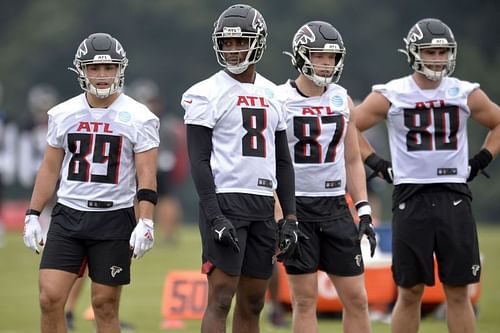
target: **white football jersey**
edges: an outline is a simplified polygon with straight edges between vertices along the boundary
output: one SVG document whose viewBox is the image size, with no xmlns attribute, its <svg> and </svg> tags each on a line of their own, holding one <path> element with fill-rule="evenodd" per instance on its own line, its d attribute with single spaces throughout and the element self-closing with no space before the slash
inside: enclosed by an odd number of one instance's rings
<svg viewBox="0 0 500 333">
<path fill-rule="evenodd" d="M 50 146 L 65 149 L 65 155 L 61 171 L 59 189 L 57 193 L 58 201 L 62 204 L 78 210 L 89 211 L 117 210 L 123 208 L 132 207 L 136 190 L 136 171 L 134 161 L 134 154 L 146 151 L 159 146 L 159 119 L 144 105 L 122 93 L 107 109 L 90 108 L 84 93 L 53 107 L 48 113 L 49 117 L 47 138 L 47 142 Z M 112 203 L 111 207 L 97 208 L 91 201 L 107 203 Z"/>
<path fill-rule="evenodd" d="M 286 130 L 286 122 L 281 104 L 276 95 L 276 86 L 271 82 L 257 73 L 254 84 L 238 82 L 222 70 L 209 78 L 194 85 L 183 94 L 181 103 L 185 111 L 184 122 L 188 125 L 196 125 L 203 126 L 213 129 L 212 136 L 212 150 L 210 162 L 216 189 L 216 193 L 242 193 L 271 196 L 277 185 L 276 176 L 275 141 L 275 131 Z"/>
<path fill-rule="evenodd" d="M 465 183 L 468 175 L 468 154 L 467 121 L 470 116 L 470 111 L 467 105 L 467 100 L 470 93 L 480 85 L 476 83 L 472 83 L 448 77 L 443 78 L 438 88 L 430 90 L 421 90 L 410 75 L 390 82 L 386 84 L 373 86 L 373 91 L 381 93 L 389 100 L 391 104 L 387 117 L 387 123 L 394 176 L 394 184 L 412 183 L 417 184 L 440 183 Z"/>
<path fill-rule="evenodd" d="M 296 196 L 337 196 L 345 194 L 346 180 L 346 175 L 344 153 L 344 141 L 350 114 L 347 91 L 339 85 L 330 84 L 327 89 L 321 96 L 307 97 L 300 94 L 289 82 L 279 86 L 280 93 L 283 97 L 287 120 L 287 132 L 290 154 L 294 163 Z"/>
</svg>

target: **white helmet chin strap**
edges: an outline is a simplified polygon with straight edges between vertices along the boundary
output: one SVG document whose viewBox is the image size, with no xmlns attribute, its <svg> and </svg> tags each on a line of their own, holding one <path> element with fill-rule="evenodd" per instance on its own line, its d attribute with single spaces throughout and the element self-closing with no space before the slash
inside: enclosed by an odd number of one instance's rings
<svg viewBox="0 0 500 333">
<path fill-rule="evenodd" d="M 235 65 L 226 64 L 226 68 L 229 69 L 227 70 L 233 74 L 240 74 L 246 71 L 248 67 L 251 64 L 246 60 L 242 62 Z"/>
<path fill-rule="evenodd" d="M 415 70 L 418 72 L 422 74 L 428 79 L 432 81 L 438 81 L 442 79 L 443 77 L 447 76 L 447 72 L 448 72 L 446 68 L 440 71 L 434 71 L 430 69 L 424 65 L 422 65 L 423 70 Z"/>
<path fill-rule="evenodd" d="M 313 75 L 303 74 L 309 79 L 316 85 L 322 87 L 329 85 L 332 81 L 333 77 L 333 75 L 328 77 L 320 76 L 314 73 Z"/>
<path fill-rule="evenodd" d="M 88 85 L 88 89 L 87 91 L 98 98 L 103 99 L 108 97 L 117 91 L 116 83 L 113 83 L 110 87 L 105 89 L 101 89 L 97 88 L 89 82 Z"/>
</svg>

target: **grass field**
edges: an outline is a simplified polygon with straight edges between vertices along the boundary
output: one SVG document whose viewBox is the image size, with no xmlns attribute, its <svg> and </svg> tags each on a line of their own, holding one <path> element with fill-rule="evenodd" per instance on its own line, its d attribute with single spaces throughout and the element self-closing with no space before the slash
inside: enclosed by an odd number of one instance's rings
<svg viewBox="0 0 500 333">
<path fill-rule="evenodd" d="M 179 269 L 198 270 L 200 247 L 197 229 L 193 226 L 184 226 L 180 234 L 180 238 L 176 246 L 157 244 L 154 249 L 139 261 L 134 261 L 132 280 L 132 284 L 124 288 L 120 318 L 135 325 L 137 333 L 145 333 L 166 332 L 159 327 L 162 321 L 161 306 L 163 287 L 166 273 L 170 270 Z M 39 320 L 37 274 L 40 257 L 35 255 L 24 247 L 20 232 L 8 232 L 5 236 L 5 246 L 0 251 L 0 333 L 34 333 L 39 331 Z M 500 329 L 500 291 L 498 285 L 500 270 L 498 259 L 500 252 L 500 227 L 482 224 L 479 228 L 481 251 L 484 257 L 484 265 L 481 286 L 481 297 L 479 301 L 479 315 L 476 332 L 485 333 L 497 333 Z M 83 319 L 83 312 L 89 304 L 89 291 L 87 283 L 84 297 L 79 301 L 76 313 L 77 332 L 95 332 L 93 323 Z M 425 317 L 421 326 L 420 333 L 438 333 L 447 332 L 445 322 Z M 341 324 L 339 320 L 329 319 L 320 319 L 320 332 L 341 332 Z M 170 330 L 170 332 L 199 332 L 200 321 L 185 321 L 186 327 L 181 330 Z M 389 325 L 380 323 L 373 323 L 373 333 L 389 332 Z M 273 329 L 263 318 L 261 332 L 283 332 L 291 330 Z"/>
</svg>

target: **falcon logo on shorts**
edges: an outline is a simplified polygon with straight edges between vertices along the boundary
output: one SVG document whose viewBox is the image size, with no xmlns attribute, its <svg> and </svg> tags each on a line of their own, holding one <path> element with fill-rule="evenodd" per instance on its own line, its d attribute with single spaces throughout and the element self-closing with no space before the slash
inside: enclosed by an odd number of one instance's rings
<svg viewBox="0 0 500 333">
<path fill-rule="evenodd" d="M 117 274 L 123 271 L 124 270 L 120 267 L 116 266 L 111 266 L 110 268 L 111 272 L 111 276 L 114 278 Z"/>
<path fill-rule="evenodd" d="M 356 264 L 359 268 L 361 266 L 362 258 L 361 254 L 359 254 L 355 256 L 354 259 L 356 263 Z"/>
<path fill-rule="evenodd" d="M 473 276 L 477 276 L 478 273 L 480 269 L 480 265 L 472 265 L 471 269 L 472 271 Z"/>
</svg>

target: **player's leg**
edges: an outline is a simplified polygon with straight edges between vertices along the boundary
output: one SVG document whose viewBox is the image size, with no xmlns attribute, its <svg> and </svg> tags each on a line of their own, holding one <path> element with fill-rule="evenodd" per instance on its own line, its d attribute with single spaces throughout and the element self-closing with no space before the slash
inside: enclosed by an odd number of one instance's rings
<svg viewBox="0 0 500 333">
<path fill-rule="evenodd" d="M 435 193 L 428 191 L 422 191 L 410 197 L 406 202 L 400 203 L 393 211 L 392 229 L 393 233 L 393 255 L 392 266 L 393 278 L 398 288 L 398 294 L 391 318 L 392 333 L 416 333 L 420 324 L 421 314 L 421 302 L 424 290 L 424 284 L 434 285 L 434 268 L 433 255 L 434 247 L 436 214 L 438 210 L 435 201 Z"/>
<path fill-rule="evenodd" d="M 475 331 L 475 316 L 467 288 L 468 284 L 479 282 L 481 270 L 481 266 L 476 225 L 472 213 L 470 198 L 463 194 L 452 192 L 443 192 L 438 205 L 442 214 L 437 234 L 437 243 L 436 256 L 438 263 L 440 280 L 442 281 L 446 298 L 448 327 L 450 333 L 460 332 L 469 333 Z"/>
<path fill-rule="evenodd" d="M 237 296 L 233 320 L 233 333 L 246 332 L 250 333 L 259 332 L 259 320 L 265 301 L 265 294 L 273 269 L 273 258 L 276 248 L 276 223 L 274 218 L 264 221 L 253 221 L 248 225 L 244 257 L 241 269 L 241 277 L 238 285 Z"/>
<path fill-rule="evenodd" d="M 317 270 L 319 265 L 320 255 L 320 250 L 319 223 L 314 223 L 304 222 L 299 224 L 300 230 L 310 238 L 299 244 L 300 248 L 300 257 L 288 259 L 285 264 L 291 294 L 292 308 L 292 328 L 294 333 L 303 332 L 317 332 L 317 321 L 316 308 L 318 288 L 317 283 Z"/>
<path fill-rule="evenodd" d="M 74 238 L 68 236 L 68 231 L 60 225 L 67 225 L 69 222 L 66 214 L 59 214 L 64 208 L 60 205 L 56 205 L 53 211 L 51 224 L 47 236 L 46 244 L 42 253 L 39 276 L 39 295 L 41 314 L 41 332 L 66 332 L 64 312 L 64 307 L 70 290 L 78 276 L 83 272 L 82 267 L 85 267 L 86 263 L 84 244 L 81 240 Z"/>
<path fill-rule="evenodd" d="M 101 241 L 87 240 L 88 260 L 88 272 L 89 276 L 92 281 L 91 292 L 91 301 L 97 328 L 97 332 L 120 332 L 119 311 L 119 305 L 122 286 L 130 283 L 130 276 L 131 252 L 128 240 L 109 240 Z"/>
<path fill-rule="evenodd" d="M 39 276 L 39 284 L 40 292 L 39 297 L 41 313 L 41 333 L 53 333 L 66 332 L 66 326 L 64 314 L 64 307 L 67 297 L 74 282 L 78 275 L 77 274 L 55 269 L 40 269 Z"/>
<path fill-rule="evenodd" d="M 236 291 L 243 263 L 244 254 L 246 250 L 247 229 L 249 222 L 233 219 L 231 221 L 236 229 L 239 241 L 240 252 L 236 253 L 232 248 L 223 245 L 215 241 L 213 235 L 210 224 L 200 210 L 200 218 L 199 225 L 203 249 L 202 258 L 203 263 L 202 268 L 202 272 L 207 274 L 208 286 L 208 293 L 207 306 L 202 320 L 201 329 L 201 333 L 221 332 L 225 332 L 227 317 L 231 307 L 233 297 Z"/>
<path fill-rule="evenodd" d="M 398 287 L 398 296 L 392 313 L 391 326 L 391 331 L 394 333 L 417 333 L 421 317 L 421 301 L 424 289 L 424 284 L 420 284 L 409 288 Z"/>
<path fill-rule="evenodd" d="M 368 310 L 368 304 L 364 281 L 364 275 L 352 276 L 343 276 L 329 275 L 330 278 L 336 289 L 343 306 L 343 327 L 345 333 L 354 333 L 371 332 L 371 329 Z"/>
<path fill-rule="evenodd" d="M 71 289 L 66 302 L 65 307 L 65 317 L 68 330 L 75 330 L 74 317 L 74 311 L 78 300 L 82 290 L 83 290 L 84 283 L 86 279 L 86 275 L 78 278 L 74 283 Z"/>
<path fill-rule="evenodd" d="M 449 332 L 454 333 L 460 332 L 465 333 L 471 333 L 475 332 L 475 322 L 476 320 L 471 302 L 468 293 L 467 286 L 452 286 L 443 284 L 444 290 L 446 296 L 447 312 L 447 321 Z"/>
<path fill-rule="evenodd" d="M 93 281 L 91 288 L 91 301 L 94 312 L 97 330 L 97 333 L 120 333 L 119 312 L 119 305 L 122 286 L 113 286 L 101 284 Z"/>
<path fill-rule="evenodd" d="M 233 318 L 233 333 L 256 333 L 260 332 L 259 327 L 259 322 L 260 314 L 264 306 L 265 300 L 265 295 L 269 279 L 263 279 L 253 278 L 246 276 L 241 276 L 238 285 L 235 307 Z"/>
<path fill-rule="evenodd" d="M 292 309 L 293 313 L 292 325 L 294 333 L 305 332 L 318 332 L 317 322 L 316 307 L 318 289 L 317 282 L 317 274 L 316 273 L 298 274 L 289 274 L 288 277 L 289 285 L 291 293 Z"/>
<path fill-rule="evenodd" d="M 285 310 L 279 299 L 280 280 L 279 276 L 278 263 L 275 263 L 273 269 L 272 275 L 270 279 L 268 288 L 270 308 L 268 314 L 268 319 L 271 325 L 275 327 L 281 328 L 285 328 L 289 326 L 289 324 L 285 318 Z"/>
<path fill-rule="evenodd" d="M 220 332 L 226 332 L 226 325 L 227 317 L 231 307 L 232 299 L 236 291 L 239 278 L 240 277 L 228 275 L 218 268 L 213 268 L 207 276 L 208 284 L 208 291 L 207 306 L 204 313 L 201 325 L 201 333 Z"/>
<path fill-rule="evenodd" d="M 343 197 L 337 197 L 336 212 L 337 214 L 329 221 L 319 223 L 320 251 L 320 263 L 319 267 L 326 272 L 336 289 L 343 306 L 343 328 L 344 332 L 366 333 L 371 331 L 368 309 L 368 303 L 363 274 L 364 270 L 363 260 L 358 235 L 358 231 L 353 219 L 352 215 Z"/>
</svg>

